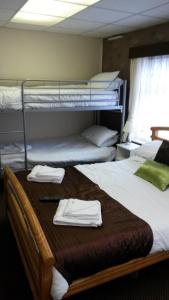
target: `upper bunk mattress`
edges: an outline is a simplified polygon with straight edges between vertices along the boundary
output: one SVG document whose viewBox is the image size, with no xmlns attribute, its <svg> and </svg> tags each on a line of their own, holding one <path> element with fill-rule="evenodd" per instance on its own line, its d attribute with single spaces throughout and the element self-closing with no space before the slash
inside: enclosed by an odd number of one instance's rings
<svg viewBox="0 0 169 300">
<path fill-rule="evenodd" d="M 99 89 L 90 89 L 85 86 L 77 87 L 76 88 L 72 86 L 68 88 L 59 87 L 47 87 L 43 87 L 30 88 L 24 88 L 24 108 L 32 110 L 42 109 L 61 108 L 92 107 L 99 106 L 97 107 L 115 106 L 119 106 L 119 95 L 117 91 L 111 91 Z M 22 92 L 21 87 L 4 87 L 0 86 L 0 111 L 9 110 L 22 110 Z"/>
</svg>

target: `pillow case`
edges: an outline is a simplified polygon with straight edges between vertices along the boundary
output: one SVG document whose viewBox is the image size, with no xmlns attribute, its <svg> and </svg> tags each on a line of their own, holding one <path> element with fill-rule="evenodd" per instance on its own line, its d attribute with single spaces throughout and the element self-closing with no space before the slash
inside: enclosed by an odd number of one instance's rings
<svg viewBox="0 0 169 300">
<path fill-rule="evenodd" d="M 114 72 L 105 72 L 97 74 L 91 78 L 89 82 L 88 82 L 88 86 L 89 88 L 93 88 L 108 89 L 113 80 L 117 77 L 120 71 L 116 71 Z M 90 82 L 91 81 L 101 81 L 99 82 Z"/>
<path fill-rule="evenodd" d="M 146 143 L 142 145 L 136 149 L 132 151 L 132 156 L 134 155 L 139 156 L 146 159 L 150 160 L 154 160 L 155 157 L 162 143 L 162 141 L 153 141 Z"/>
<path fill-rule="evenodd" d="M 24 144 L 20 142 L 15 142 L 14 144 L 16 147 L 20 152 L 24 152 L 25 150 Z M 31 150 L 32 149 L 32 145 L 28 144 L 26 146 L 27 151 Z"/>
<path fill-rule="evenodd" d="M 19 153 L 23 153 L 25 150 L 24 144 L 20 142 L 15 142 L 17 143 L 6 144 L 2 145 L 1 153 L 4 154 L 8 154 L 12 153 L 14 154 Z M 32 149 L 32 145 L 28 145 L 27 143 L 26 147 L 27 151 L 31 150 Z"/>
<path fill-rule="evenodd" d="M 161 145 L 156 155 L 154 160 L 160 163 L 166 164 L 169 165 L 169 141 L 166 141 L 164 140 Z"/>
<path fill-rule="evenodd" d="M 118 77 L 116 78 L 111 82 L 110 83 L 108 87 L 107 86 L 106 90 L 111 90 L 109 91 L 114 90 L 115 90 L 119 88 L 121 88 L 119 87 L 123 84 L 123 80 L 120 78 Z"/>
<path fill-rule="evenodd" d="M 169 183 L 169 166 L 153 161 L 146 160 L 141 166 L 134 174 L 139 177 L 151 183 L 155 186 L 162 191 L 163 191 L 168 187 Z"/>
<path fill-rule="evenodd" d="M 109 129 L 106 127 L 98 125 L 94 125 L 84 130 L 81 134 L 84 137 L 89 141 L 96 145 L 97 146 L 101 147 L 118 133 L 117 131 Z"/>
<path fill-rule="evenodd" d="M 109 139 L 102 144 L 101 147 L 109 147 L 117 143 L 119 136 L 117 133 L 115 136 Z"/>
</svg>

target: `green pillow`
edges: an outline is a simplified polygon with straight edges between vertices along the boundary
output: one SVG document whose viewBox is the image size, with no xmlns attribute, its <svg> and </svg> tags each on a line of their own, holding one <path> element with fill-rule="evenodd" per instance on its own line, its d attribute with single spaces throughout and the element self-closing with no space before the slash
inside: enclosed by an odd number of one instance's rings
<svg viewBox="0 0 169 300">
<path fill-rule="evenodd" d="M 153 161 L 146 160 L 134 174 L 140 177 L 145 180 L 150 182 L 155 186 L 161 190 L 164 191 L 167 187 L 169 184 L 169 166 Z"/>
</svg>

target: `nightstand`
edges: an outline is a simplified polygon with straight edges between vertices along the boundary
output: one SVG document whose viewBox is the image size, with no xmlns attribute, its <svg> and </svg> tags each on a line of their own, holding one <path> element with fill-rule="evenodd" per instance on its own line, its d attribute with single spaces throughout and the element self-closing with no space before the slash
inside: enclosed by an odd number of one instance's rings
<svg viewBox="0 0 169 300">
<path fill-rule="evenodd" d="M 117 144 L 117 150 L 115 160 L 120 160 L 125 159 L 129 157 L 130 157 L 132 151 L 138 148 L 139 147 L 140 147 L 139 145 L 131 142 L 126 142 L 128 143 L 121 143 Z"/>
</svg>

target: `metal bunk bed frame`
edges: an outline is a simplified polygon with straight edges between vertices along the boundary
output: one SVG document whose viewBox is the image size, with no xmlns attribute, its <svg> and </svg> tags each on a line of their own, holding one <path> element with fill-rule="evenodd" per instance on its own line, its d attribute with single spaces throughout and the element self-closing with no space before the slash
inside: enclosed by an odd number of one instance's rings
<svg viewBox="0 0 169 300">
<path fill-rule="evenodd" d="M 18 130 L 4 131 L 0 131 L 0 137 L 1 135 L 18 134 L 23 134 L 23 138 L 25 134 L 25 127 L 24 112 L 23 103 L 22 105 L 22 124 L 23 130 Z M 23 79 L 0 79 L 0 82 L 4 82 L 6 83 L 5 86 L 8 85 L 6 86 L 11 86 L 11 84 L 9 84 L 9 82 L 16 83 L 15 85 L 21 85 L 23 81 Z M 0 148 L 0 178 L 2 177 L 3 173 L 2 168 L 3 170 L 2 166 L 2 162 L 1 158 L 3 154 L 1 152 L 1 146 Z M 8 110 L 7 112 L 9 113 L 10 112 L 12 113 L 13 111 Z M 10 152 L 10 154 L 15 154 L 14 152 Z M 26 146 L 24 143 L 24 148 L 25 150 Z M 22 93 L 21 95 L 21 100 L 22 98 Z M 1 114 L 3 112 L 1 111 L 0 111 Z M 24 140 L 25 142 L 25 137 Z"/>
<path fill-rule="evenodd" d="M 0 135 L 4 134 L 19 133 L 23 134 L 24 152 L 24 160 L 25 170 L 28 170 L 27 149 L 27 138 L 26 113 L 31 111 L 33 111 L 26 108 L 26 104 L 35 102 L 35 101 L 27 100 L 25 98 L 32 95 L 32 94 L 25 93 L 25 87 L 30 84 L 34 84 L 36 82 L 45 84 L 48 82 L 53 83 L 51 84 L 57 83 L 57 84 L 59 88 L 59 100 L 52 101 L 52 103 L 60 103 L 60 85 L 63 84 L 77 83 L 80 84 L 89 82 L 87 81 L 65 81 L 43 80 L 28 80 L 30 79 L 22 81 L 20 80 L 16 80 L 14 81 L 21 82 L 21 99 L 22 109 L 21 107 L 22 115 L 22 124 L 23 130 L 5 131 L 0 131 Z M 75 101 L 79 103 L 79 105 L 79 106 L 73 107 L 55 107 L 48 109 L 47 110 L 47 111 L 51 110 L 58 111 L 94 111 L 96 112 L 95 119 L 96 117 L 96 122 L 98 122 L 98 116 L 97 112 L 103 110 L 111 110 L 122 113 L 121 114 L 121 119 L 120 134 L 124 126 L 125 118 L 126 97 L 127 89 L 127 80 L 124 80 L 123 82 L 122 89 L 120 86 L 118 89 L 119 101 L 121 101 L 122 102 L 118 105 L 114 106 L 90 106 L 86 107 L 80 106 L 80 104 L 83 100 L 77 100 Z M 0 169 L 2 172 L 1 155 L 1 151 L 0 154 Z M 93 88 L 90 88 L 90 100 L 91 98 L 91 89 Z M 49 96 L 49 94 L 45 94 L 45 96 Z M 46 104 L 50 102 L 46 100 Z M 40 101 L 36 101 L 36 102 L 37 103 Z M 69 102 L 71 101 L 67 101 L 65 102 Z M 92 102 L 94 102 L 93 99 Z M 45 103 L 45 101 L 42 102 Z M 7 80 L 9 79 L 4 79 Z M 77 87 L 78 89 L 78 84 Z M 122 93 L 122 98 L 121 96 Z"/>
</svg>

